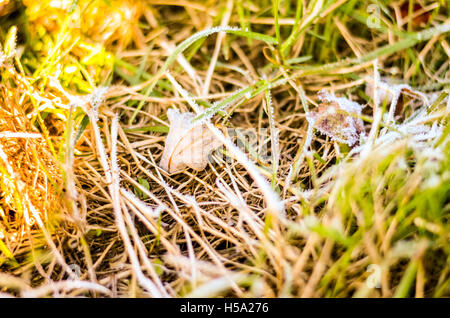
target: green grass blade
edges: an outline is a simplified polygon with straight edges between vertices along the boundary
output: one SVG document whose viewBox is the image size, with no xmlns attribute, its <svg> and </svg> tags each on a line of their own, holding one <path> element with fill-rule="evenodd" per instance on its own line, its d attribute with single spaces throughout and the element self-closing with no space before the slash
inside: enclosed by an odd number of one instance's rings
<svg viewBox="0 0 450 318">
<path fill-rule="evenodd" d="M 181 53 L 198 40 L 218 32 L 224 32 L 257 40 L 263 41 L 269 44 L 276 44 L 277 42 L 275 38 L 259 33 L 240 30 L 240 29 L 227 26 L 223 27 L 217 27 L 201 31 L 191 36 L 178 45 L 172 53 L 167 59 L 163 66 L 153 78 L 150 84 L 145 91 L 145 95 L 149 96 L 153 90 L 157 82 Z M 129 122 L 132 123 L 136 117 L 141 108 L 143 107 L 144 101 L 142 101 L 138 106 L 135 111 L 131 117 Z"/>
</svg>

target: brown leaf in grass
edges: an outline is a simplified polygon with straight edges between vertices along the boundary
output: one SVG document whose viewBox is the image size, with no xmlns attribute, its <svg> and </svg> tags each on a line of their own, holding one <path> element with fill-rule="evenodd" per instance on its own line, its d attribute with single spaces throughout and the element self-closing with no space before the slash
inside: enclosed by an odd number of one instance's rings
<svg viewBox="0 0 450 318">
<path fill-rule="evenodd" d="M 430 14 L 428 11 L 424 11 L 424 7 L 417 3 L 413 3 L 412 14 L 412 27 L 416 29 L 420 27 L 424 27 L 428 22 L 430 18 Z M 400 8 L 400 12 L 402 19 L 408 19 L 409 11 L 409 1 L 407 1 L 402 4 Z"/>
<path fill-rule="evenodd" d="M 169 109 L 167 113 L 170 124 L 170 129 L 165 143 L 165 147 L 159 166 L 169 173 L 174 173 L 182 171 L 187 167 L 197 170 L 201 170 L 206 167 L 209 153 L 220 146 L 221 144 L 203 123 L 192 123 L 192 119 L 196 116 L 192 113 L 180 113 L 175 109 Z"/>
<path fill-rule="evenodd" d="M 307 118 L 314 123 L 315 128 L 324 134 L 339 142 L 345 143 L 351 146 L 358 142 L 360 136 L 364 131 L 364 126 L 361 119 L 346 114 L 360 115 L 362 107 L 357 103 L 342 97 L 338 98 L 323 90 L 318 93 L 318 96 L 320 103 L 317 112 L 310 112 L 307 114 Z"/>
</svg>

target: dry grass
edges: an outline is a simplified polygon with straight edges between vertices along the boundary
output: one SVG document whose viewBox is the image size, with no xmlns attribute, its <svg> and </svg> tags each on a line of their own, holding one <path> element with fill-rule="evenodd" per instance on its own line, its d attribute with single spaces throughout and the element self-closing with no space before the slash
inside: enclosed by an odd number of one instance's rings
<svg viewBox="0 0 450 318">
<path fill-rule="evenodd" d="M 0 261 L 0 294 L 30 297 L 56 296 L 121 297 L 438 297 L 450 295 L 449 255 L 450 139 L 448 121 L 449 104 L 449 8 L 440 1 L 415 1 L 423 11 L 405 9 L 404 2 L 388 2 L 381 30 L 369 29 L 366 24 L 368 3 L 309 1 L 299 11 L 295 2 L 283 1 L 274 15 L 270 2 L 224 1 L 124 1 L 78 1 L 75 7 L 49 8 L 50 1 L 24 1 L 27 23 L 20 14 L 3 17 L 0 38 L 4 54 L 0 56 L 0 168 L 1 180 Z M 204 116 L 203 111 L 214 110 L 205 124 L 227 146 L 215 153 L 203 172 L 189 169 L 170 175 L 158 166 L 169 126 L 166 113 L 170 107 Z M 328 108 L 316 95 L 322 89 L 363 105 L 361 115 L 343 111 L 334 117 L 326 117 Z M 343 129 L 338 122 L 350 116 L 363 121 L 360 141 L 349 146 L 332 138 Z M 192 42 L 181 54 L 173 55 L 178 45 L 201 30 L 227 25 L 243 27 L 241 33 L 218 32 Z M 233 146 L 229 129 L 254 130 L 262 142 L 248 145 L 246 150 Z M 397 100 L 384 102 L 381 75 L 409 85 Z M 7 48 L 15 42 L 5 34 L 10 25 L 18 25 L 18 49 Z M 326 118 L 318 127 L 310 115 L 314 110 Z M 379 272 L 379 289 L 369 284 Z M 259 157 L 265 147 L 268 157 Z"/>
</svg>

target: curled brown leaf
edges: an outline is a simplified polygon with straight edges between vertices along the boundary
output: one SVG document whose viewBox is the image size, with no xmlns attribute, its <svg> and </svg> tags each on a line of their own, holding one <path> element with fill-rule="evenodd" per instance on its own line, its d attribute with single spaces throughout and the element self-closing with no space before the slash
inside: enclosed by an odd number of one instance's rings
<svg viewBox="0 0 450 318">
<path fill-rule="evenodd" d="M 196 116 L 192 113 L 181 113 L 175 109 L 169 109 L 167 113 L 170 124 L 170 129 L 165 142 L 165 146 L 159 166 L 169 173 L 174 173 L 182 171 L 187 167 L 197 170 L 201 170 L 206 167 L 208 160 L 208 156 L 214 149 L 218 148 L 221 144 L 209 130 L 205 124 L 201 123 L 192 123 L 192 119 Z"/>
</svg>

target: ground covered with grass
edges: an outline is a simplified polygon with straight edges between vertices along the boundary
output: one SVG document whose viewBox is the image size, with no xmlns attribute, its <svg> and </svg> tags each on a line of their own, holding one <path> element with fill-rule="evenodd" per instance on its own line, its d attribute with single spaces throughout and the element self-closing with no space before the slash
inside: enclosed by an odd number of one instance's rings
<svg viewBox="0 0 450 318">
<path fill-rule="evenodd" d="M 126 0 L 30 1 L 0 0 L 0 296 L 13 297 L 450 297 L 450 131 L 450 5 L 448 1 L 373 1 L 337 0 L 286 1 L 244 0 L 210 1 Z"/>
</svg>

